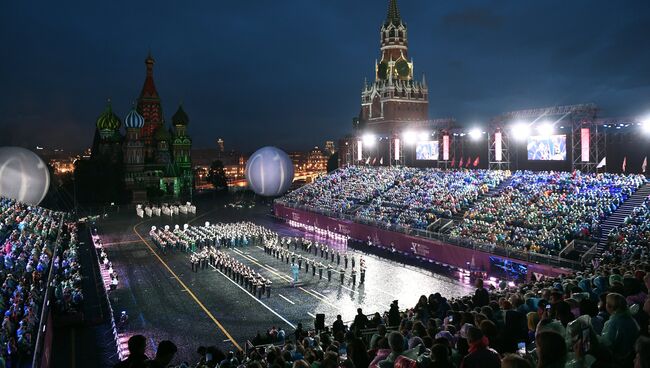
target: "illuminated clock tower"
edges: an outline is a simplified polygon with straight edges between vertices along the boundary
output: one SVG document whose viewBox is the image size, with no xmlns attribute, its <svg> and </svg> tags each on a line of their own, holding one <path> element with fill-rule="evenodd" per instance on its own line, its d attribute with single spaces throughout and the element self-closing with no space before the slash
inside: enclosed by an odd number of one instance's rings
<svg viewBox="0 0 650 368">
<path fill-rule="evenodd" d="M 356 128 L 377 134 L 388 133 L 395 133 L 428 121 L 428 89 L 424 76 L 421 81 L 415 81 L 414 76 L 414 61 L 408 57 L 408 41 L 406 24 L 402 21 L 396 0 L 390 0 L 386 19 L 380 29 L 381 49 L 381 59 L 375 62 L 375 80 L 372 84 L 365 83 L 361 95 L 361 110 Z"/>
</svg>

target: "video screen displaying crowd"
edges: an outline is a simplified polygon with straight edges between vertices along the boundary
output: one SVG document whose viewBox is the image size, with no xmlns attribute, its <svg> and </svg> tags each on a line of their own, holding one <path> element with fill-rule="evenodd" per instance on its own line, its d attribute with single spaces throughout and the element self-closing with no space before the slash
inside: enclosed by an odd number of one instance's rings
<svg viewBox="0 0 650 368">
<path fill-rule="evenodd" d="M 47 280 L 56 240 L 63 217 L 62 213 L 35 206 L 31 206 L 9 199 L 0 197 L 0 286 L 0 309 L 3 319 L 0 331 L 0 366 L 18 367 L 31 362 L 38 331 L 40 314 L 47 287 Z M 69 276 L 74 275 L 68 271 Z"/>
<path fill-rule="evenodd" d="M 600 223 L 616 209 L 646 181 L 643 175 L 589 174 L 562 172 L 533 172 L 525 171 L 514 173 L 510 182 L 498 195 L 483 198 L 472 206 L 464 215 L 464 221 L 452 229 L 452 237 L 475 240 L 479 242 L 515 248 L 540 253 L 556 255 L 573 239 L 594 240 L 600 235 Z"/>
<path fill-rule="evenodd" d="M 589 174 L 551 171 L 545 172 L 517 171 L 512 176 L 506 171 L 471 170 L 445 171 L 436 169 L 356 167 L 352 166 L 341 169 L 284 196 L 279 202 L 291 205 L 305 206 L 316 212 L 326 210 L 347 214 L 362 222 L 373 222 L 382 227 L 397 225 L 403 228 L 426 229 L 435 219 L 463 216 L 463 220 L 450 227 L 450 238 L 538 253 L 556 255 L 573 239 L 596 240 L 600 234 L 600 223 L 615 210 L 646 181 L 643 175 Z M 508 179 L 507 185 L 498 186 Z M 490 195 L 483 195 L 496 188 Z"/>
</svg>

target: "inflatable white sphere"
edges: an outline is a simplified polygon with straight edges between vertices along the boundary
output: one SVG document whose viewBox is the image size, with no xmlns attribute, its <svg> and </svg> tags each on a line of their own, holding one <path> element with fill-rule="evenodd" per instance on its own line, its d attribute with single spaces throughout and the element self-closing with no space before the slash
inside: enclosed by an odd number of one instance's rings
<svg viewBox="0 0 650 368">
<path fill-rule="evenodd" d="M 285 152 L 275 147 L 267 146 L 256 151 L 249 159 L 246 166 L 246 176 L 249 187 L 258 195 L 267 196 L 278 196 L 284 194 L 289 188 L 293 180 L 294 173 L 292 161 Z"/>
<path fill-rule="evenodd" d="M 0 147 L 0 196 L 14 199 L 21 202 L 33 205 L 38 205 L 45 197 L 49 188 L 50 178 L 48 168 L 41 158 L 31 151 L 27 149 L 19 147 Z"/>
</svg>

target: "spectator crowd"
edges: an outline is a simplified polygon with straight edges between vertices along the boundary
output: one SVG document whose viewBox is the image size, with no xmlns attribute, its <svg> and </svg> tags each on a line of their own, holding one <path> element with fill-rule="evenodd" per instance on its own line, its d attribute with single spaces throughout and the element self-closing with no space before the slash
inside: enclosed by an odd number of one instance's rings
<svg viewBox="0 0 650 368">
<path fill-rule="evenodd" d="M 35 206 L 31 206 L 9 199 L 0 197 L 0 312 L 3 318 L 0 330 L 0 366 L 18 367 L 31 363 L 38 331 L 40 314 L 47 287 L 47 280 L 55 245 L 63 219 L 63 213 L 58 212 Z"/>
<path fill-rule="evenodd" d="M 356 221 L 375 224 L 379 227 L 425 229 L 439 218 L 454 218 L 459 219 L 449 229 L 449 236 L 454 239 L 544 254 L 556 255 L 574 239 L 596 241 L 600 235 L 600 223 L 612 213 L 646 181 L 645 176 L 606 173 L 592 174 L 550 171 L 542 172 L 520 171 L 514 173 L 492 170 L 449 170 L 396 167 L 362 167 L 350 166 L 336 171 L 286 195 L 278 201 L 293 206 L 306 207 L 316 212 L 325 211 L 349 217 Z M 628 236 L 643 239 L 649 228 L 630 219 L 620 230 L 617 241 L 625 248 Z M 637 210 L 638 216 L 648 216 L 648 203 Z"/>
</svg>

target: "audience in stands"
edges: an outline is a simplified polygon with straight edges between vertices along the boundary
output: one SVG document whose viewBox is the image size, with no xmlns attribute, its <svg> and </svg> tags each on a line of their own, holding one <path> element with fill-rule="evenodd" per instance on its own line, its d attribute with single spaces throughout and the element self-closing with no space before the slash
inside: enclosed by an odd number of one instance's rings
<svg viewBox="0 0 650 368">
<path fill-rule="evenodd" d="M 439 218 L 464 217 L 451 227 L 450 237 L 455 240 L 545 254 L 556 255 L 573 240 L 596 241 L 600 234 L 600 223 L 615 210 L 645 182 L 644 175 L 590 174 L 551 171 L 545 172 L 518 171 L 511 177 L 509 172 L 482 170 L 455 170 L 424 169 L 400 167 L 372 167 L 350 166 L 338 170 L 284 196 L 279 201 L 288 205 L 306 207 L 313 211 L 348 217 L 360 222 L 372 223 L 378 226 L 402 231 L 408 228 L 426 230 Z M 646 202 L 611 238 L 626 252 L 648 243 L 650 232 L 648 204 Z M 509 178 L 504 188 L 498 187 Z"/>
<path fill-rule="evenodd" d="M 609 241 L 610 251 L 615 253 L 622 260 L 626 260 L 631 258 L 638 254 L 647 254 L 650 244 L 650 197 L 648 197 L 641 206 L 634 208 L 631 214 L 625 218 L 624 223 L 611 230 L 609 237 Z"/>
<path fill-rule="evenodd" d="M 595 240 L 600 234 L 600 222 L 618 208 L 646 180 L 642 175 L 591 174 L 560 172 L 532 172 L 524 171 L 514 173 L 509 184 L 499 194 L 477 201 L 464 215 L 464 220 L 452 229 L 451 237 L 461 240 L 471 240 L 475 242 L 512 248 L 533 252 L 556 255 L 574 239 Z"/>
<path fill-rule="evenodd" d="M 0 198 L 0 311 L 3 316 L 0 332 L 0 366 L 18 367 L 31 361 L 38 328 L 41 309 L 47 286 L 47 279 L 55 243 L 64 214 L 39 207 L 26 205 L 7 198 Z"/>
</svg>

